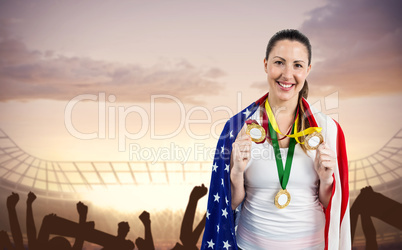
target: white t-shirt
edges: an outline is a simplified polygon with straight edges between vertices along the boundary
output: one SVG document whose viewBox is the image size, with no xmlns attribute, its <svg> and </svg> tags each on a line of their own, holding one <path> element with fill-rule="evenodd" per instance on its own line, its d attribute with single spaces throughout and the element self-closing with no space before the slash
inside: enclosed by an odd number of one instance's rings
<svg viewBox="0 0 402 250">
<path fill-rule="evenodd" d="M 281 189 L 272 145 L 266 141 L 260 144 L 252 143 L 251 158 L 245 170 L 244 176 L 245 180 L 246 198 L 242 208 L 239 223 L 237 229 L 237 242 L 239 247 L 245 250 L 268 249 L 324 249 L 325 243 L 324 237 L 325 215 L 321 204 L 318 198 L 318 175 L 314 169 L 313 162 L 316 152 L 308 150 L 308 155 L 301 149 L 300 145 L 296 144 L 291 171 L 288 183 L 286 188 L 290 194 L 291 198 L 290 204 L 286 208 L 280 209 L 275 206 L 274 201 L 275 195 Z M 284 168 L 286 160 L 288 148 L 280 148 Z M 251 119 L 259 120 L 259 110 L 257 110 Z"/>
</svg>

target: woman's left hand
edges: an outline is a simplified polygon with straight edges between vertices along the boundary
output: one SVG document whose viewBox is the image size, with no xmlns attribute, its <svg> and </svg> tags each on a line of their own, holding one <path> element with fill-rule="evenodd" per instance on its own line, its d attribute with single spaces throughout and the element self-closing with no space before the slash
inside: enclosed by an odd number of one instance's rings
<svg viewBox="0 0 402 250">
<path fill-rule="evenodd" d="M 317 149 L 314 164 L 315 169 L 319 177 L 320 181 L 321 184 L 325 184 L 330 185 L 333 183 L 333 178 L 332 176 L 334 172 L 334 170 L 336 166 L 336 157 L 335 152 L 330 149 L 326 144 L 324 141 Z"/>
</svg>

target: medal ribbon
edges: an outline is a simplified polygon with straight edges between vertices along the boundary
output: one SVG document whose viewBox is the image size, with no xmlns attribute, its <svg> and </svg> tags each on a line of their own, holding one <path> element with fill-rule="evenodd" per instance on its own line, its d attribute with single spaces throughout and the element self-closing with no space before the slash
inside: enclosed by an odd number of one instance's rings
<svg viewBox="0 0 402 250">
<path fill-rule="evenodd" d="M 289 179 L 291 167 L 293 159 L 296 142 L 294 138 L 290 138 L 289 147 L 285 165 L 285 171 L 284 169 L 281 155 L 278 142 L 277 135 L 272 126 L 270 120 L 268 120 L 268 125 L 272 140 L 272 144 L 274 149 L 276 164 L 277 165 L 279 181 L 283 190 L 285 190 Z M 295 125 L 293 125 L 292 132 L 294 132 Z"/>
<path fill-rule="evenodd" d="M 290 138 L 296 138 L 297 142 L 303 144 L 298 139 L 298 137 L 306 136 L 314 132 L 321 132 L 322 128 L 320 127 L 310 127 L 302 131 L 298 132 L 297 133 L 297 128 L 298 122 L 300 115 L 297 116 L 295 122 L 293 134 L 287 135 L 284 134 L 280 131 L 275 119 L 274 115 L 270 106 L 267 97 L 265 104 L 266 113 L 267 113 L 269 121 L 272 125 L 273 130 L 279 134 L 286 136 Z"/>
</svg>

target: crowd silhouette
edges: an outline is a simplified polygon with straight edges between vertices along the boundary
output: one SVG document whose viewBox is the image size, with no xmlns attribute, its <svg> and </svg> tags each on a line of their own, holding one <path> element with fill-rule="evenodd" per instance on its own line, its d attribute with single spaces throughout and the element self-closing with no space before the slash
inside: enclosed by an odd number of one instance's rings
<svg viewBox="0 0 402 250">
<path fill-rule="evenodd" d="M 18 193 L 13 193 L 7 197 L 6 205 L 8 211 L 11 234 L 13 243 L 5 230 L 0 231 L 0 250 L 64 250 L 82 250 L 85 241 L 99 245 L 104 250 L 132 250 L 136 248 L 140 250 L 155 250 L 152 234 L 150 214 L 145 210 L 140 214 L 139 219 L 143 224 L 145 233 L 144 238 L 138 237 L 134 242 L 126 238 L 130 230 L 129 222 L 119 222 L 116 236 L 95 229 L 95 222 L 91 221 L 87 222 L 88 206 L 81 202 L 76 203 L 76 207 L 78 215 L 78 222 L 73 221 L 60 217 L 55 214 L 49 214 L 44 217 L 38 234 L 35 226 L 32 203 L 37 199 L 35 193 L 29 192 L 27 197 L 26 206 L 26 215 L 27 245 L 24 245 L 22 232 L 20 226 L 16 210 L 16 206 L 20 199 Z M 195 186 L 190 195 L 187 207 L 184 214 L 181 226 L 180 235 L 180 239 L 181 243 L 177 242 L 172 249 L 179 250 L 189 250 L 198 249 L 196 245 L 205 226 L 206 217 L 205 213 L 203 218 L 193 231 L 193 226 L 198 200 L 207 194 L 207 189 L 203 184 L 200 186 Z M 67 238 L 74 238 L 73 246 Z"/>
<path fill-rule="evenodd" d="M 26 214 L 27 246 L 23 241 L 23 237 L 16 210 L 16 206 L 20 199 L 18 193 L 13 193 L 7 197 L 6 203 L 9 219 L 12 241 L 6 231 L 0 231 L 0 250 L 82 250 L 85 241 L 99 245 L 104 250 L 155 250 L 152 234 L 150 214 L 145 210 L 138 216 L 144 227 L 144 238 L 138 237 L 134 242 L 126 238 L 130 230 L 129 222 L 118 222 L 117 236 L 95 229 L 95 222 L 87 220 L 88 206 L 81 202 L 76 203 L 76 208 L 78 215 L 78 223 L 52 214 L 44 216 L 38 235 L 34 221 L 33 204 L 37 197 L 34 193 L 29 191 L 26 202 Z M 371 186 L 363 188 L 351 207 L 350 213 L 351 217 L 351 232 L 353 241 L 359 216 L 360 216 L 363 231 L 366 241 L 366 250 L 378 249 L 376 238 L 377 233 L 371 217 L 374 217 L 402 231 L 402 204 L 374 191 Z M 198 201 L 207 194 L 207 188 L 203 185 L 192 188 L 187 205 L 181 224 L 179 241 L 174 245 L 172 250 L 194 250 L 198 249 L 196 245 L 205 226 L 206 213 L 193 231 L 195 215 Z M 68 238 L 73 238 L 74 242 L 72 246 Z"/>
</svg>

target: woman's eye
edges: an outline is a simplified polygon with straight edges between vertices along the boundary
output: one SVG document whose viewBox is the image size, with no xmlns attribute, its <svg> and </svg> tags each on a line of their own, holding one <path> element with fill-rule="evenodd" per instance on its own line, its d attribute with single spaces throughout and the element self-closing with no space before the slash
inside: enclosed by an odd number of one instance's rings
<svg viewBox="0 0 402 250">
<path fill-rule="evenodd" d="M 281 61 L 275 61 L 275 64 L 282 65 L 284 63 Z"/>
<path fill-rule="evenodd" d="M 295 67 L 297 68 L 301 68 L 304 67 L 300 64 L 295 64 Z"/>
</svg>

